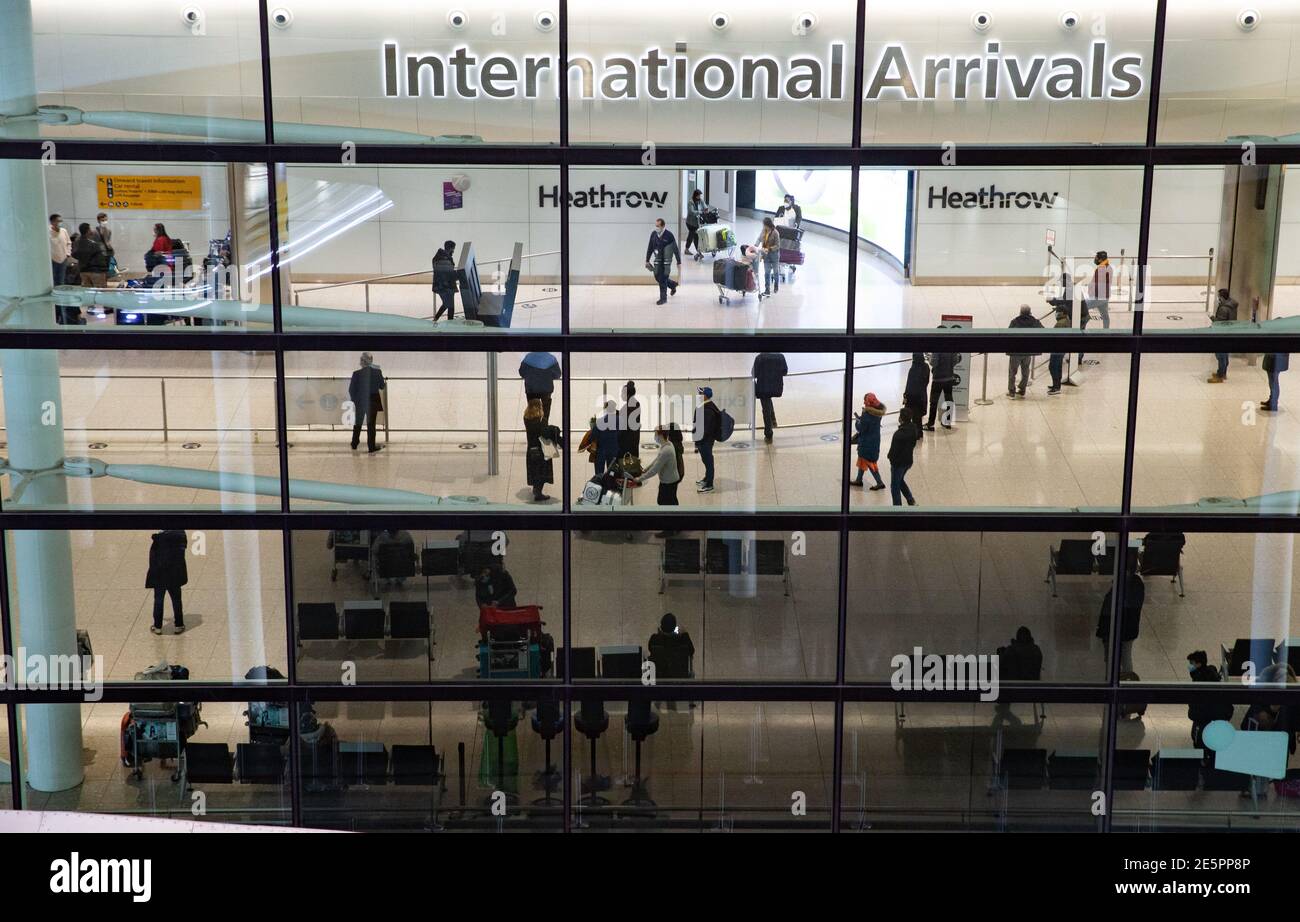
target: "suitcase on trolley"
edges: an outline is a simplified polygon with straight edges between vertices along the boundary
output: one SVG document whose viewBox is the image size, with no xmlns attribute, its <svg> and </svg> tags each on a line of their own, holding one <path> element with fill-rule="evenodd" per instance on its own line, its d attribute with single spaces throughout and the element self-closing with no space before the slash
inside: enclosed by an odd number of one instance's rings
<svg viewBox="0 0 1300 922">
<path fill-rule="evenodd" d="M 777 230 L 778 234 L 781 239 L 781 245 L 784 249 L 787 245 L 787 241 L 793 242 L 794 248 L 798 248 L 798 244 L 802 241 L 803 231 L 801 228 L 782 225 L 777 225 Z"/>
<path fill-rule="evenodd" d="M 717 225 L 719 218 L 719 212 L 715 209 L 711 208 L 701 212 L 701 229 L 703 229 L 703 225 Z"/>
<path fill-rule="evenodd" d="M 802 266 L 804 262 L 804 255 L 801 250 L 793 249 L 787 249 L 782 247 L 779 252 L 779 263 L 798 266 Z"/>
</svg>

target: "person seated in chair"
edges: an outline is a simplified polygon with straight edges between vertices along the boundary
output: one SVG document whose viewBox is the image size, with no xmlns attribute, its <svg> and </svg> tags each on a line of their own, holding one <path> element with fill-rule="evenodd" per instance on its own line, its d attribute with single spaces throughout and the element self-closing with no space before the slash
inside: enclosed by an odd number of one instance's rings
<svg viewBox="0 0 1300 922">
<path fill-rule="evenodd" d="M 517 590 L 514 580 L 499 560 L 493 559 L 482 567 L 476 580 L 475 589 L 476 602 L 481 607 L 493 607 L 505 609 L 517 608 L 516 596 Z"/>
<path fill-rule="evenodd" d="M 649 658 L 655 665 L 657 678 L 678 679 L 691 678 L 691 662 L 695 649 L 689 633 L 680 629 L 674 614 L 668 613 L 661 618 L 659 630 L 648 639 Z"/>
<path fill-rule="evenodd" d="M 409 531 L 396 529 L 384 529 L 377 534 L 371 544 L 371 565 L 378 579 L 382 579 L 386 587 L 391 588 L 394 582 L 399 588 L 404 586 L 405 577 L 388 578 L 384 576 L 380 564 L 381 557 L 388 557 L 415 560 L 415 546 L 413 538 Z"/>
<path fill-rule="evenodd" d="M 1043 655 L 1040 647 L 1035 643 L 1031 631 L 1025 626 L 1021 626 L 1014 637 L 1007 646 L 999 648 L 999 674 L 1002 679 L 1036 681 L 1041 678 Z"/>
</svg>

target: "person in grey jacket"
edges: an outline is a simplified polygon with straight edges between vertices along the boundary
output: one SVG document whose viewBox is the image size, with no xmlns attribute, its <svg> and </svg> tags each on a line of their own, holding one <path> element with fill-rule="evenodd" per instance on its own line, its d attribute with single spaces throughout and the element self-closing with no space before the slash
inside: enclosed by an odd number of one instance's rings
<svg viewBox="0 0 1300 922">
<path fill-rule="evenodd" d="M 684 461 L 681 435 L 675 424 L 669 423 L 667 428 L 660 426 L 655 430 L 656 455 L 643 469 L 636 482 L 642 483 L 657 475 L 660 480 L 656 503 L 660 505 L 678 505 L 677 491 L 684 472 Z M 675 432 L 676 439 L 671 438 Z"/>
<path fill-rule="evenodd" d="M 651 232 L 647 246 L 645 257 L 646 267 L 652 271 L 659 288 L 660 297 L 656 304 L 661 305 L 666 303 L 669 292 L 675 295 L 679 284 L 670 277 L 674 258 L 680 271 L 681 263 L 681 254 L 674 236 L 666 227 L 664 220 L 660 218 L 655 221 L 655 230 Z"/>
<path fill-rule="evenodd" d="M 688 233 L 683 250 L 685 254 L 690 254 L 693 243 L 698 256 L 700 253 L 698 231 L 703 222 L 703 213 L 709 208 L 704 199 L 702 190 L 697 188 L 693 192 L 687 206 L 685 221 Z"/>
</svg>

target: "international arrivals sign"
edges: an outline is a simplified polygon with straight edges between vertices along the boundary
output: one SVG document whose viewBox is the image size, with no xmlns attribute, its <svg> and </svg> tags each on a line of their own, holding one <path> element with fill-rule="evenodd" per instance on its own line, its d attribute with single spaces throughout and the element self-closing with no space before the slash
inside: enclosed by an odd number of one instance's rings
<svg viewBox="0 0 1300 922">
<path fill-rule="evenodd" d="M 1143 59 L 1140 54 L 1113 51 L 1107 40 L 1093 41 L 1087 54 L 1003 55 L 999 41 L 988 41 L 982 55 L 909 55 L 902 44 L 885 45 L 866 71 L 865 100 L 1031 100 L 1124 100 L 1136 97 L 1144 90 Z M 685 43 L 677 43 L 671 53 L 654 47 L 637 56 L 609 55 L 597 61 L 578 53 L 568 58 L 569 80 L 577 79 L 576 94 L 579 98 L 675 100 L 696 99 L 842 99 L 851 94 L 852 67 L 842 43 L 829 44 L 824 57 L 708 54 L 699 58 L 690 54 Z M 518 56 L 479 53 L 464 45 L 449 53 L 403 53 L 396 41 L 382 45 L 382 78 L 385 97 L 536 99 L 543 95 L 542 84 L 549 80 L 549 94 L 556 94 L 558 58 L 547 54 Z"/>
</svg>

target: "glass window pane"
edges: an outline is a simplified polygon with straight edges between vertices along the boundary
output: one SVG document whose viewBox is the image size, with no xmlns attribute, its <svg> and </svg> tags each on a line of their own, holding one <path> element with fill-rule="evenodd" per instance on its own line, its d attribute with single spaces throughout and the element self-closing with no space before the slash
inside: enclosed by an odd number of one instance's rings
<svg viewBox="0 0 1300 922">
<path fill-rule="evenodd" d="M 252 352 L 161 352 L 125 350 L 115 351 L 49 350 L 11 350 L 4 353 L 0 365 L 9 466 L 4 505 L 10 509 L 78 509 L 119 508 L 252 510 L 279 507 L 279 466 L 275 443 L 274 365 L 270 357 Z M 52 476 L 31 476 L 62 463 L 62 471 Z"/>
<path fill-rule="evenodd" d="M 845 720 L 842 830 L 862 832 L 904 830 L 1014 832 L 1100 832 L 1100 818 L 1092 815 L 1093 792 L 1100 789 L 1099 755 L 1106 709 L 1101 705 L 1051 704 L 1042 722 L 1030 718 L 1031 705 L 928 703 L 907 704 L 869 703 L 845 705 Z"/>
<path fill-rule="evenodd" d="M 582 656 L 591 677 L 637 681 L 653 674 L 655 681 L 827 681 L 834 680 L 838 601 L 838 536 L 827 532 L 683 531 L 656 534 L 603 530 L 579 533 L 572 543 L 574 604 L 572 632 L 575 656 Z"/>
</svg>

